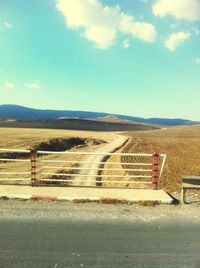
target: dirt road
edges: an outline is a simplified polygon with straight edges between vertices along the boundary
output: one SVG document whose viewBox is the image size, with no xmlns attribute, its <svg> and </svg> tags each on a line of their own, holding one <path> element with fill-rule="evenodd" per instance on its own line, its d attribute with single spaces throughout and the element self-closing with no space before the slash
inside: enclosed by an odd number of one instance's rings
<svg viewBox="0 0 200 268">
<path fill-rule="evenodd" d="M 71 185 L 78 186 L 96 186 L 96 177 L 98 174 L 98 168 L 100 167 L 99 162 L 103 161 L 107 153 L 115 152 L 118 149 L 126 143 L 128 139 L 127 137 L 119 135 L 114 135 L 112 141 L 103 145 L 102 145 L 93 151 L 95 153 L 106 153 L 103 155 L 89 155 L 83 159 L 89 163 L 83 163 L 81 166 L 80 164 L 81 170 L 79 173 L 81 175 L 87 175 L 87 177 L 84 177 L 80 176 L 74 177 L 74 181 Z M 80 180 L 84 180 L 81 183 Z"/>
</svg>

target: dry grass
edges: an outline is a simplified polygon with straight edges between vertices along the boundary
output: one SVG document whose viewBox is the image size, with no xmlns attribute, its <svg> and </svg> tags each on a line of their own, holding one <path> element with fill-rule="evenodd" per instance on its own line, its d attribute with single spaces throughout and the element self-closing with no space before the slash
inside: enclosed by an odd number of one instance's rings
<svg viewBox="0 0 200 268">
<path fill-rule="evenodd" d="M 46 129 L 14 128 L 0 128 L 0 148 L 25 149 L 29 149 L 29 148 L 34 146 L 39 143 L 42 142 L 48 141 L 49 139 L 77 137 L 82 138 L 100 139 L 105 140 L 109 140 L 114 136 L 110 133 L 100 132 L 88 131 L 62 130 Z"/>
<path fill-rule="evenodd" d="M 104 187 L 126 188 L 136 188 L 138 189 L 151 188 L 151 184 L 146 184 L 142 182 L 148 181 L 146 182 L 151 182 L 151 179 L 147 178 L 148 179 L 138 178 L 133 178 L 130 176 L 135 175 L 151 175 L 151 173 L 147 172 L 126 171 L 125 169 L 149 169 L 152 167 L 140 166 L 129 165 L 125 163 L 142 162 L 148 162 L 152 159 L 150 158 L 140 159 L 141 157 L 124 156 L 114 155 L 109 158 L 104 166 L 105 170 L 104 169 L 102 173 L 105 177 L 102 179 L 110 182 L 106 182 L 102 183 L 103 188 Z M 124 153 L 128 151 L 128 149 L 132 148 L 133 145 L 131 140 L 127 145 L 118 151 L 118 153 Z M 116 177 L 109 177 L 109 175 L 113 175 Z M 126 176 L 126 178 L 118 177 L 120 176 Z M 115 164 L 112 162 L 116 162 L 120 164 Z M 133 183 L 131 182 L 136 182 L 137 181 L 140 183 Z M 117 170 L 112 170 L 114 169 L 119 169 Z M 118 181 L 120 182 L 115 182 Z"/>
<path fill-rule="evenodd" d="M 161 187 L 169 192 L 174 192 L 180 190 L 181 182 L 181 177 L 185 175 L 200 175 L 200 125 L 194 126 L 183 126 L 167 128 L 152 131 L 132 132 L 127 133 L 132 139 L 128 145 L 124 148 L 124 152 L 137 152 L 151 153 L 155 152 L 167 154 L 167 159 L 163 175 L 161 179 Z M 123 163 L 126 160 L 122 158 Z"/>
<path fill-rule="evenodd" d="M 148 200 L 150 201 L 142 201 L 134 202 L 137 204 L 141 206 L 156 206 L 160 204 L 160 202 L 156 201 L 152 201 Z"/>
<path fill-rule="evenodd" d="M 181 177 L 185 175 L 200 175 L 200 126 L 183 126 L 167 128 L 158 130 L 135 132 L 127 132 L 126 134 L 132 138 L 122 151 L 124 152 L 149 153 L 157 152 L 167 154 L 167 159 L 163 175 L 161 179 L 161 187 L 165 190 L 172 193 L 180 190 L 181 182 Z M 2 128 L 1 130 L 0 143 L 0 148 L 15 148 L 26 149 L 53 138 L 63 138 L 76 137 L 96 139 L 102 139 L 108 141 L 114 136 L 110 133 L 78 131 L 58 130 L 36 129 L 10 129 Z M 103 171 L 102 174 L 106 175 L 116 175 L 115 179 L 106 177 L 104 179 L 110 181 L 109 183 L 103 183 L 102 186 L 109 187 L 119 187 L 134 188 L 138 185 L 115 183 L 111 182 L 122 179 L 117 177 L 117 175 L 130 175 L 134 172 L 118 171 Z M 136 160 L 129 157 L 128 159 L 117 156 L 113 156 L 107 160 L 107 163 L 104 168 L 130 168 L 126 163 L 126 161 L 131 162 Z M 30 169 L 30 163 L 22 165 L 21 163 L 0 163 L 0 170 L 16 171 L 14 170 L 29 171 Z M 66 155 L 47 155 L 42 157 L 42 159 L 55 160 L 66 160 Z M 74 151 L 92 151 L 96 146 L 92 144 L 85 147 L 78 147 L 71 149 Z M 58 168 L 57 170 L 64 168 L 65 172 L 67 171 L 72 172 L 71 165 L 55 164 Z M 81 156 L 73 156 L 73 160 L 79 160 Z M 122 164 L 116 165 L 112 164 L 112 162 L 122 162 Z M 55 172 L 55 170 L 46 169 L 45 172 Z M 126 181 L 133 180 L 126 177 Z M 139 185 L 144 189 L 144 185 Z M 138 161 L 141 159 L 135 159 Z"/>
<path fill-rule="evenodd" d="M 78 138 L 88 139 L 87 145 L 74 147 L 68 151 L 91 151 L 98 146 L 92 142 L 95 139 L 99 139 L 103 140 L 108 141 L 114 136 L 109 133 L 94 132 L 80 131 L 56 130 L 38 129 L 27 129 L 5 128 L 1 128 L 0 144 L 0 148 L 24 149 L 28 149 L 32 147 L 37 147 L 37 145 L 43 142 L 47 142 L 52 139 L 63 138 L 80 137 Z M 63 173 L 73 173 L 72 167 L 77 164 L 61 163 L 38 163 L 37 171 L 41 171 L 49 173 L 59 173 L 61 168 Z M 30 172 L 30 162 L 0 162 L 0 171 L 5 172 Z M 80 155 L 69 156 L 63 155 L 44 155 L 40 156 L 40 160 L 82 160 Z M 16 176 L 10 175 L 0 175 L 0 179 L 4 178 L 16 178 Z M 39 179 L 50 179 L 50 176 L 46 175 L 39 175 Z M 55 166 L 55 169 L 45 168 L 41 169 L 40 166 Z M 29 174 L 24 175 L 19 175 L 18 178 L 30 178 Z M 24 184 L 30 183 L 30 180 L 28 180 L 23 182 Z M 22 180 L 17 182 L 22 185 Z M 67 181 L 67 177 L 62 177 Z M 30 157 L 27 153 L 27 159 Z"/>
<path fill-rule="evenodd" d="M 111 175 L 115 175 L 117 176 L 115 177 L 103 177 L 103 180 L 109 181 L 110 182 L 106 182 L 102 183 L 102 186 L 105 187 L 121 187 L 126 188 L 126 185 L 124 183 L 120 183 L 120 181 L 123 179 L 116 177 L 119 175 L 125 175 L 125 172 L 123 170 L 119 171 L 110 170 L 111 169 L 123 169 L 122 165 L 120 164 L 113 164 L 112 162 L 119 162 L 121 161 L 120 156 L 118 156 L 117 155 L 109 158 L 107 162 L 104 166 L 105 169 L 102 173 L 103 176 L 107 175 L 107 176 Z M 111 181 L 119 181 L 119 183 L 113 182 Z M 109 170 L 107 170 L 108 168 Z"/>
<path fill-rule="evenodd" d="M 109 198 L 101 198 L 100 201 L 100 203 L 107 204 L 128 204 L 129 202 L 127 200 L 123 199 Z"/>
</svg>

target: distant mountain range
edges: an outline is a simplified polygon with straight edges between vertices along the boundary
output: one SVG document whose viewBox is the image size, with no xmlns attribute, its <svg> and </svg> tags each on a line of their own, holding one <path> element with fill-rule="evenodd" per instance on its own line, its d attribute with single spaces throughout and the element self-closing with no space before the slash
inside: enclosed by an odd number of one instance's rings
<svg viewBox="0 0 200 268">
<path fill-rule="evenodd" d="M 192 120 L 183 119 L 175 118 L 177 119 L 157 118 L 149 118 L 147 119 L 139 117 L 128 116 L 124 115 L 114 114 L 95 112 L 82 111 L 62 110 L 46 110 L 29 108 L 17 105 L 7 104 L 5 105 L 0 105 L 0 118 L 14 119 L 21 120 L 53 120 L 61 118 L 71 118 L 88 119 L 88 118 L 92 119 L 96 119 L 110 117 L 118 118 L 121 120 L 127 120 L 139 123 L 147 124 L 160 125 L 167 125 L 171 126 L 176 125 L 189 125 L 194 124 L 200 122 L 190 121 Z"/>
</svg>

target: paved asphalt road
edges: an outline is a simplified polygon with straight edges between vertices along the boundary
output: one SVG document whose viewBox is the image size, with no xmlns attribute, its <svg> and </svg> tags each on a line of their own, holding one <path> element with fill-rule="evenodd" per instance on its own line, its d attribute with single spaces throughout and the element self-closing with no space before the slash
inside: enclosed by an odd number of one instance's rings
<svg viewBox="0 0 200 268">
<path fill-rule="evenodd" d="M 37 219 L 9 219 L 0 221 L 0 268 L 38 268 L 91 267 L 95 268 L 132 267 L 170 267 L 179 268 L 190 267 L 200 268 L 200 228 L 199 224 L 192 223 L 176 222 L 169 224 L 163 221 L 146 222 L 138 221 L 134 222 L 122 221 L 82 221 L 63 220 Z"/>
</svg>

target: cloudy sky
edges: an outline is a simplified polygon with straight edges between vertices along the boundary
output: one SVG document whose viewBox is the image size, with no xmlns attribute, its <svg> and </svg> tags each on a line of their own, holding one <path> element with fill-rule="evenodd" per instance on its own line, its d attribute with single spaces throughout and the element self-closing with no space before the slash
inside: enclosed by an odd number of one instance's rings
<svg viewBox="0 0 200 268">
<path fill-rule="evenodd" d="M 10 103 L 39 108 L 63 109 L 97 111 L 116 113 L 147 117 L 179 117 L 200 120 L 200 4 L 200 0 L 40 0 L 0 0 L 0 104 Z"/>
</svg>

